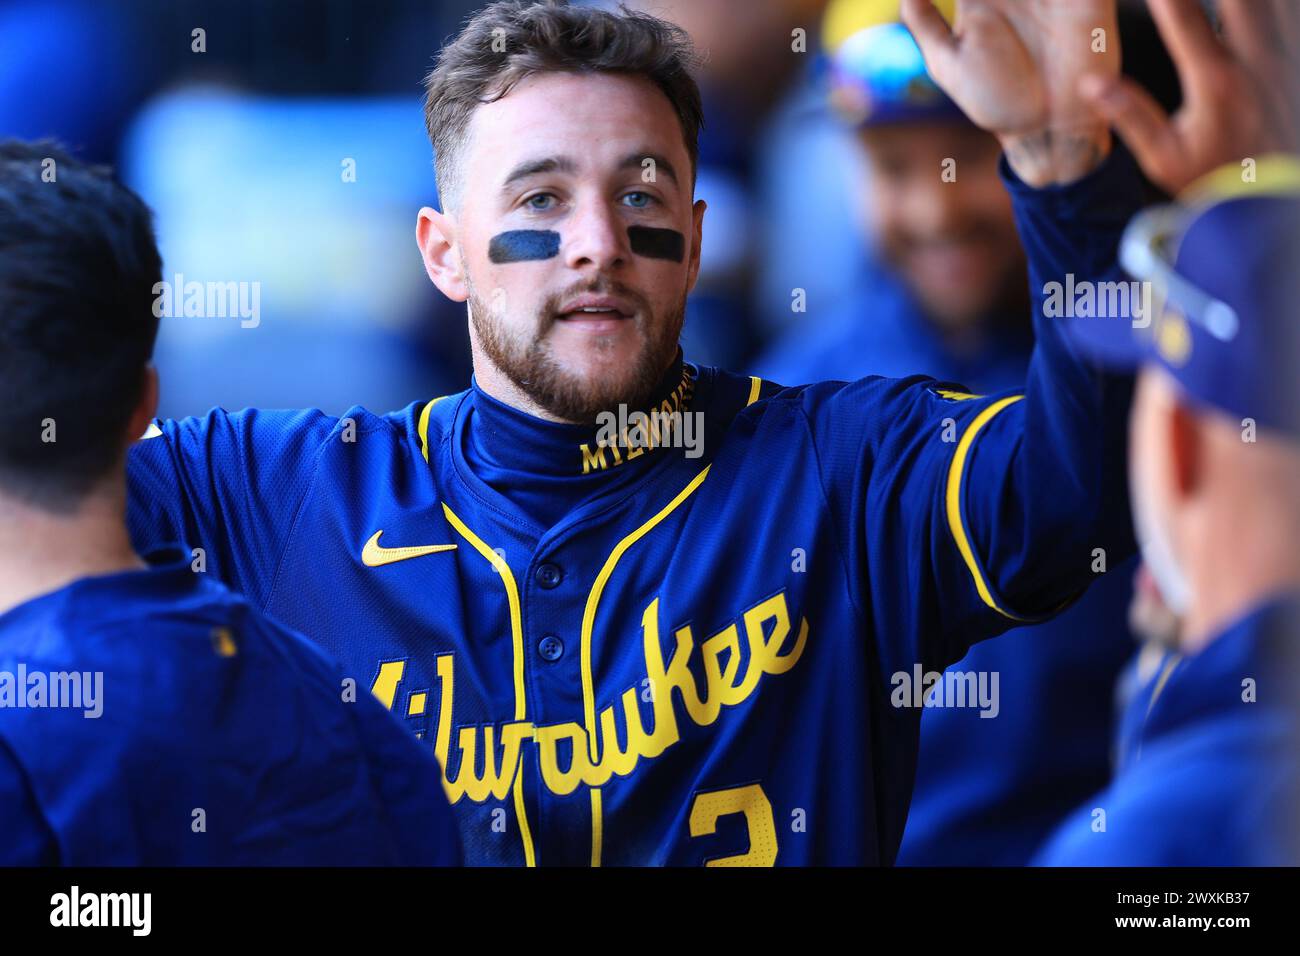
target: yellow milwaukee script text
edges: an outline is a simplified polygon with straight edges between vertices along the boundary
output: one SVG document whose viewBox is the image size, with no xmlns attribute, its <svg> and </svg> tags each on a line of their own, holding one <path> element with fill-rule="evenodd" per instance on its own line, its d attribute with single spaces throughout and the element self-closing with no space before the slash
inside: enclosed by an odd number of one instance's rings
<svg viewBox="0 0 1300 956">
<path fill-rule="evenodd" d="M 574 721 L 537 727 L 530 721 L 513 721 L 495 725 L 478 724 L 456 728 L 454 735 L 459 754 L 455 779 L 447 775 L 452 744 L 455 685 L 453 654 L 438 655 L 435 664 L 442 689 L 434 751 L 443 770 L 443 785 L 452 804 L 465 797 L 474 802 L 505 799 L 513 786 L 524 741 L 535 741 L 543 782 L 556 795 L 568 795 L 581 785 L 601 787 L 614 775 L 626 776 L 634 772 L 640 760 L 656 758 L 680 739 L 679 722 L 683 717 L 702 727 L 716 722 L 724 706 L 740 705 L 756 691 L 762 676 L 787 673 L 803 655 L 810 627 L 802 617 L 791 647 L 782 652 L 791 635 L 791 622 L 784 590 L 744 612 L 740 620 L 697 645 L 689 625 L 675 630 L 675 648 L 667 665 L 661 652 L 657 597 L 644 611 L 642 621 L 643 648 L 653 717 L 647 728 L 638 701 L 639 687 L 628 688 L 619 699 L 599 712 L 596 727 L 586 728 Z M 404 665 L 396 662 L 383 665 L 371 691 L 391 709 Z M 704 691 L 689 666 L 697 651 L 704 678 Z M 621 709 L 626 730 L 626 746 L 620 748 L 616 712 Z M 748 654 L 742 674 L 741 627 Z"/>
</svg>

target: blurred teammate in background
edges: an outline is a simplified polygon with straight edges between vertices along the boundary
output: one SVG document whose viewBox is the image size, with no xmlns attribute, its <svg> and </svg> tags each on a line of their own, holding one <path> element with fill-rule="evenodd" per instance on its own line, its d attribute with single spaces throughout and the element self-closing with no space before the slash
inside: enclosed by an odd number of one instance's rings
<svg viewBox="0 0 1300 956">
<path fill-rule="evenodd" d="M 919 49 L 898 18 L 898 0 L 837 0 L 828 10 L 822 35 L 829 54 L 832 101 L 861 143 L 870 172 L 862 213 L 877 253 L 855 298 L 818 316 L 776 349 L 756 371 L 785 384 L 921 372 L 989 394 L 1023 386 L 1032 348 L 1027 270 L 1007 193 L 997 172 L 1002 149 L 995 137 L 973 125 L 927 76 Z M 1124 619 L 1133 567 L 1130 562 L 1094 585 L 1075 607 L 1048 623 L 1011 631 L 999 640 L 977 645 L 949 671 L 999 674 L 999 711 L 991 719 L 978 708 L 927 708 L 923 716 L 916 787 L 898 862 L 903 865 L 1016 865 L 1025 863 L 1059 819 L 1108 779 L 1112 686 L 1134 646 Z"/>
<path fill-rule="evenodd" d="M 102 169 L 83 165 L 50 144 L 0 143 L 0 865 L 455 864 L 460 847 L 436 763 L 363 688 L 349 690 L 338 667 L 302 638 L 268 621 L 244 599 L 192 568 L 189 554 L 174 553 L 150 566 L 131 548 L 125 523 L 127 448 L 145 429 L 157 407 L 158 379 L 149 362 L 159 322 L 153 310 L 161 269 L 147 206 Z"/>
<path fill-rule="evenodd" d="M 1162 248 L 1177 248 L 1174 282 L 1166 282 L 1160 266 L 1135 275 L 1154 282 L 1169 301 L 1152 334 L 1135 336 L 1125 327 L 1129 357 L 1108 340 L 1097 345 L 1114 360 L 1144 363 L 1130 428 L 1136 521 L 1146 558 L 1168 603 L 1185 618 L 1176 649 L 1166 654 L 1153 680 L 1131 701 L 1125 718 L 1120 770 L 1110 789 L 1092 799 L 1056 835 L 1041 861 L 1067 865 L 1295 865 L 1300 863 L 1294 825 L 1300 790 L 1297 768 L 1300 614 L 1300 417 L 1295 368 L 1300 353 L 1294 304 L 1300 300 L 1300 162 L 1277 160 L 1267 168 L 1271 182 L 1241 191 L 1240 170 L 1229 166 L 1226 179 L 1237 186 L 1224 196 L 1224 178 L 1211 182 L 1192 206 L 1161 223 L 1158 213 L 1141 218 L 1130 231 L 1131 255 L 1156 260 Z M 1232 314 L 1239 327 L 1234 334 L 1215 335 L 1215 318 Z M 1093 335 L 1111 331 L 1094 319 Z"/>
<path fill-rule="evenodd" d="M 1151 176 L 1182 202 L 1149 211 L 1129 225 L 1121 260 L 1134 277 L 1149 284 L 1161 308 L 1148 329 L 1098 319 L 1074 321 L 1077 342 L 1117 369 L 1141 366 L 1130 426 L 1130 472 L 1135 522 L 1142 552 L 1165 600 L 1182 619 L 1176 646 L 1125 715 L 1121 766 L 1111 786 L 1085 803 L 1044 848 L 1038 862 L 1056 865 L 1300 865 L 1300 578 L 1300 321 L 1300 175 L 1296 56 L 1300 51 L 1300 8 L 1288 0 L 1223 0 L 1219 36 L 1194 3 L 1153 0 L 1152 8 L 1184 81 L 1185 107 L 1170 120 L 1137 86 L 1099 82 L 1093 96 Z M 1198 170 L 1214 160 L 1227 161 L 1215 174 L 1195 181 Z"/>
<path fill-rule="evenodd" d="M 1022 383 L 1032 342 L 1025 260 L 1013 220 L 1011 200 L 998 177 L 999 144 L 995 137 L 972 125 L 928 77 L 919 50 L 898 18 L 898 0 L 838 0 L 828 9 L 823 28 L 832 106 L 855 135 L 869 174 L 861 191 L 859 217 L 875 256 L 865 266 L 857 297 L 827 309 L 812 301 L 813 319 L 769 354 L 758 370 L 779 381 L 852 380 L 866 374 L 907 375 L 928 363 L 930 374 L 964 382 L 982 391 Z"/>
</svg>

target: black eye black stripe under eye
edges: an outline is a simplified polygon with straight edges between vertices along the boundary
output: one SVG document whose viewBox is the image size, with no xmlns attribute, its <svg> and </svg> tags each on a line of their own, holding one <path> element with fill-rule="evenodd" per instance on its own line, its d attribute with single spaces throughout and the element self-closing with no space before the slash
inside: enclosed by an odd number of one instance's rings
<svg viewBox="0 0 1300 956">
<path fill-rule="evenodd" d="M 548 259 L 558 255 L 560 243 L 560 233 L 549 230 L 514 230 L 498 234 L 490 240 L 488 253 L 491 262 L 499 264 L 512 262 Z"/>
<path fill-rule="evenodd" d="M 685 239 L 682 233 L 671 229 L 637 226 L 632 226 L 627 229 L 632 251 L 636 254 L 648 257 L 668 260 L 679 262 L 683 261 L 685 250 Z"/>
</svg>

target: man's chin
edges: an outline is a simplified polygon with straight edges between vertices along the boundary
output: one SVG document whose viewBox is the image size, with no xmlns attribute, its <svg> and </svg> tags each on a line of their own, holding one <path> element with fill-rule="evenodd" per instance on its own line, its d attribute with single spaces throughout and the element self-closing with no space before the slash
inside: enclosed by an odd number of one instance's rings
<svg viewBox="0 0 1300 956">
<path fill-rule="evenodd" d="M 653 395 L 675 353 L 685 311 L 684 295 L 669 323 L 648 322 L 649 308 L 640 309 L 636 317 L 620 318 L 592 313 L 589 318 L 541 317 L 537 337 L 525 345 L 506 334 L 501 322 L 472 294 L 470 309 L 471 326 L 480 348 L 489 362 L 537 405 L 562 421 L 591 424 L 602 411 L 616 411 L 620 403 L 639 408 Z"/>
<path fill-rule="evenodd" d="M 593 424 L 601 412 L 615 411 L 621 404 L 635 410 L 646 403 L 661 380 L 670 356 L 660 359 L 638 339 L 633 348 L 621 343 L 602 346 L 593 340 L 578 347 L 558 348 L 562 343 L 551 338 L 549 360 L 522 377 L 526 382 L 517 380 L 532 399 L 552 413 L 567 421 L 584 424 Z"/>
<path fill-rule="evenodd" d="M 575 328 L 564 322 L 556 322 L 545 338 L 545 348 L 559 369 L 572 377 L 596 380 L 613 380 L 627 376 L 647 359 L 648 346 L 644 337 L 630 320 L 617 320 L 623 323 L 606 332 L 598 332 L 584 328 Z"/>
<path fill-rule="evenodd" d="M 594 362 L 565 363 L 563 369 L 552 384 L 551 391 L 562 396 L 560 403 L 563 407 L 550 409 L 570 420 L 592 424 L 600 412 L 616 410 L 621 403 L 636 408 L 649 398 L 644 373 L 637 367 L 635 358 L 616 364 L 604 361 Z"/>
</svg>

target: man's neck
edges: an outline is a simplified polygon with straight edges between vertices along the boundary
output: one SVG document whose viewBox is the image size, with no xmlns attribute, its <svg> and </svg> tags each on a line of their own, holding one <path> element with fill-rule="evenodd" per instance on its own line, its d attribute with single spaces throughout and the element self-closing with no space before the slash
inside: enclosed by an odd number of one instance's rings
<svg viewBox="0 0 1300 956">
<path fill-rule="evenodd" d="M 37 597 L 57 590 L 80 578 L 146 568 L 145 564 L 133 550 L 124 521 L 124 492 L 121 486 L 93 492 L 68 513 L 54 513 L 0 494 L 0 614 Z"/>
<path fill-rule="evenodd" d="M 1292 539 L 1287 541 L 1277 532 L 1286 522 L 1277 522 L 1270 528 L 1253 528 L 1244 520 L 1230 537 L 1216 536 L 1215 547 L 1197 549 L 1202 556 L 1198 562 L 1188 567 L 1191 596 L 1179 639 L 1179 650 L 1189 655 L 1201 651 L 1243 615 L 1273 599 L 1300 593 L 1300 561 Z"/>
<path fill-rule="evenodd" d="M 480 388 L 494 399 L 542 420 L 566 424 L 575 424 L 554 414 L 536 402 L 488 359 L 475 350 L 474 357 L 474 378 Z"/>
</svg>

